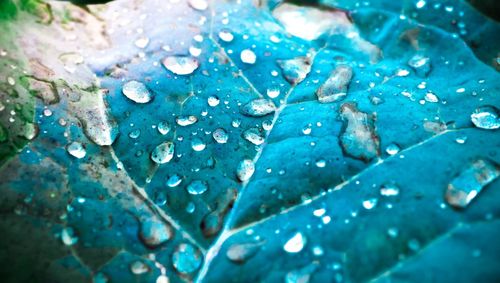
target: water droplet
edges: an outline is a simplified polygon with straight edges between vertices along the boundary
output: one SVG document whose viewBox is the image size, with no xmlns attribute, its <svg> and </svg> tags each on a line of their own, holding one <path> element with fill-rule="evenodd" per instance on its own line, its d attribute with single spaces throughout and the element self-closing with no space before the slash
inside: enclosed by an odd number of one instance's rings
<svg viewBox="0 0 500 283">
<path fill-rule="evenodd" d="M 312 275 L 318 267 L 320 265 L 316 262 L 314 262 L 302 268 L 295 270 L 293 270 L 287 273 L 285 279 L 285 283 L 309 283 Z M 342 282 L 340 281 L 333 281 L 332 279 L 332 282 Z"/>
<path fill-rule="evenodd" d="M 139 38 L 134 42 L 135 46 L 142 49 L 146 47 L 149 43 L 149 38 L 145 37 L 140 37 L 142 38 Z"/>
<path fill-rule="evenodd" d="M 151 154 L 151 158 L 155 163 L 159 164 L 163 164 L 168 162 L 173 158 L 174 154 L 174 143 L 170 142 L 164 142 L 156 147 L 152 152 Z"/>
<path fill-rule="evenodd" d="M 317 160 L 316 163 L 315 163 L 318 168 L 324 168 L 326 165 L 326 161 L 323 159 L 319 159 L 321 160 Z"/>
<path fill-rule="evenodd" d="M 208 186 L 207 183 L 199 180 L 193 180 L 187 187 L 187 191 L 192 195 L 197 195 L 202 194 L 208 190 Z"/>
<path fill-rule="evenodd" d="M 169 278 L 165 275 L 161 275 L 157 277 L 156 283 L 170 283 Z"/>
<path fill-rule="evenodd" d="M 104 274 L 101 272 L 97 272 L 93 277 L 93 283 L 107 283 L 109 282 L 109 278 Z"/>
<path fill-rule="evenodd" d="M 138 129 L 134 129 L 136 130 L 132 130 L 129 134 L 129 136 L 128 134 L 129 138 L 134 139 L 140 138 L 139 137 L 141 133 L 142 132 Z"/>
<path fill-rule="evenodd" d="M 67 152 L 74 157 L 78 159 L 84 158 L 86 155 L 86 151 L 82 144 L 79 142 L 71 142 L 67 147 Z"/>
<path fill-rule="evenodd" d="M 240 54 L 240 58 L 243 63 L 250 64 L 254 64 L 256 61 L 256 56 L 254 52 L 252 50 L 248 49 L 243 49 Z"/>
<path fill-rule="evenodd" d="M 227 42 L 231 42 L 234 38 L 233 34 L 227 30 L 221 30 L 218 35 L 221 40 Z"/>
<path fill-rule="evenodd" d="M 173 232 L 172 228 L 159 219 L 154 218 L 150 219 L 147 219 L 141 223 L 139 234 L 139 238 L 142 240 L 145 245 L 151 248 L 154 248 L 164 243 L 173 237 Z"/>
<path fill-rule="evenodd" d="M 435 94 L 431 92 L 427 92 L 425 95 L 424 99 L 428 102 L 435 103 L 436 103 L 440 100 L 439 99 Z"/>
<path fill-rule="evenodd" d="M 162 62 L 165 68 L 175 74 L 180 75 L 188 75 L 193 73 L 199 66 L 199 61 L 196 59 L 191 57 L 185 56 L 166 56 L 168 57 L 164 58 Z"/>
<path fill-rule="evenodd" d="M 74 232 L 73 228 L 69 227 L 66 227 L 62 229 L 61 234 L 61 239 L 64 245 L 71 246 L 77 243 L 78 241 L 78 237 L 76 237 Z"/>
<path fill-rule="evenodd" d="M 467 140 L 467 136 L 459 136 L 461 137 L 458 137 L 454 140 L 459 144 L 464 144 Z"/>
<path fill-rule="evenodd" d="M 389 155 L 393 155 L 397 154 L 400 150 L 400 148 L 397 144 L 393 143 L 391 144 L 390 144 L 386 147 L 386 151 Z"/>
<path fill-rule="evenodd" d="M 215 141 L 220 144 L 224 144 L 227 143 L 228 139 L 228 135 L 225 129 L 221 128 L 217 128 L 213 133 L 212 135 Z"/>
<path fill-rule="evenodd" d="M 474 125 L 479 128 L 491 130 L 500 128 L 500 111 L 496 107 L 492 106 L 483 106 L 476 109 L 471 115 L 471 120 Z"/>
<path fill-rule="evenodd" d="M 200 251 L 195 247 L 190 244 L 182 243 L 177 247 L 172 256 L 172 264 L 176 271 L 182 274 L 188 274 L 193 272 L 197 270 L 200 266 L 202 262 L 202 255 Z"/>
<path fill-rule="evenodd" d="M 198 120 L 196 116 L 191 115 L 189 116 L 178 116 L 176 119 L 176 123 L 180 126 L 188 126 L 193 124 L 197 122 Z"/>
<path fill-rule="evenodd" d="M 255 165 L 253 161 L 249 159 L 245 159 L 240 162 L 237 168 L 236 173 L 239 180 L 243 182 L 249 180 L 254 173 L 255 171 Z"/>
<path fill-rule="evenodd" d="M 242 263 L 253 257 L 259 251 L 261 247 L 264 243 L 262 242 L 259 242 L 255 243 L 250 243 L 234 244 L 229 247 L 226 253 L 227 258 L 232 261 L 236 263 Z"/>
<path fill-rule="evenodd" d="M 294 85 L 298 84 L 304 80 L 307 76 L 311 70 L 311 59 L 308 57 L 297 57 L 297 58 L 286 60 L 278 60 L 277 62 L 283 72 L 283 75 L 288 82 Z"/>
<path fill-rule="evenodd" d="M 136 81 L 129 81 L 123 85 L 122 92 L 127 98 L 137 103 L 147 103 L 151 101 L 152 100 L 152 96 L 150 92 L 143 83 Z"/>
<path fill-rule="evenodd" d="M 378 200 L 375 198 L 371 198 L 373 199 L 369 199 L 362 202 L 363 207 L 368 210 L 373 209 L 377 204 Z"/>
<path fill-rule="evenodd" d="M 267 96 L 271 98 L 275 98 L 279 96 L 280 94 L 280 89 L 278 88 L 269 88 L 271 89 L 267 89 Z"/>
<path fill-rule="evenodd" d="M 451 205 L 457 208 L 464 208 L 469 205 L 472 200 L 482 191 L 485 186 L 492 182 L 500 176 L 500 169 L 498 165 L 488 160 L 479 159 L 475 161 L 456 176 L 448 186 L 445 195 L 446 201 Z"/>
<path fill-rule="evenodd" d="M 218 97 L 214 95 L 213 95 L 208 98 L 207 102 L 209 106 L 214 107 L 218 105 L 219 105 L 220 101 Z"/>
<path fill-rule="evenodd" d="M 383 196 L 397 196 L 399 193 L 399 189 L 396 185 L 392 184 L 384 184 L 380 189 L 380 194 Z"/>
<path fill-rule="evenodd" d="M 262 145 L 260 144 L 264 143 L 265 139 L 257 128 L 250 128 L 242 133 L 244 138 L 245 139 L 255 145 Z"/>
<path fill-rule="evenodd" d="M 249 102 L 242 107 L 241 108 L 241 113 L 248 116 L 257 117 L 265 116 L 275 112 L 276 108 L 276 107 L 272 101 L 272 100 L 260 98 L 259 99 L 255 99 Z"/>
<path fill-rule="evenodd" d="M 143 274 L 149 272 L 149 266 L 147 265 L 143 262 L 139 260 L 136 261 L 135 261 L 130 265 L 130 269 L 133 274 L 138 275 Z"/>
<path fill-rule="evenodd" d="M 419 76 L 424 77 L 429 73 L 431 69 L 430 58 L 424 56 L 420 54 L 416 54 L 408 61 L 408 65 L 415 70 L 415 71 Z"/>
<path fill-rule="evenodd" d="M 341 145 L 345 152 L 352 157 L 364 160 L 370 160 L 379 155 L 379 139 L 375 131 L 373 116 L 365 113 L 358 110 L 355 104 L 345 103 L 341 107 L 341 117 L 347 125 L 346 126 L 341 136 Z"/>
<path fill-rule="evenodd" d="M 398 236 L 399 232 L 397 228 L 392 227 L 387 230 L 387 234 L 392 238 L 394 238 Z"/>
<path fill-rule="evenodd" d="M 321 87 L 317 90 L 316 94 L 320 103 L 329 103 L 337 101 L 344 99 L 347 95 L 347 89 L 352 77 L 352 68 L 346 65 L 337 66 L 330 76 Z"/>
<path fill-rule="evenodd" d="M 300 232 L 296 232 L 285 244 L 283 248 L 286 252 L 291 253 L 297 253 L 301 251 L 304 247 L 306 243 L 306 237 Z"/>
<path fill-rule="evenodd" d="M 168 187 L 175 187 L 179 185 L 182 181 L 182 177 L 176 174 L 175 174 L 173 175 L 172 175 L 168 178 L 167 183 L 166 183 Z"/>
<path fill-rule="evenodd" d="M 157 125 L 157 129 L 158 131 L 161 135 L 166 135 L 171 129 L 170 124 L 167 122 L 161 122 Z"/>
<path fill-rule="evenodd" d="M 208 2 L 205 0 L 188 0 L 188 2 L 189 6 L 196 10 L 203 11 L 207 9 L 208 7 Z"/>
<path fill-rule="evenodd" d="M 198 138 L 196 138 L 192 140 L 191 145 L 193 150 L 198 152 L 203 151 L 206 147 L 205 143 L 200 139 Z"/>
</svg>

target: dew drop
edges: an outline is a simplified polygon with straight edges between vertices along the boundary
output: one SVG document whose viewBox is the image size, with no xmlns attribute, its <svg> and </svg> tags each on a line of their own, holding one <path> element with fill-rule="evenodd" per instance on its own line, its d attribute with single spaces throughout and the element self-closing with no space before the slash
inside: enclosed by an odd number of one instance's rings
<svg viewBox="0 0 500 283">
<path fill-rule="evenodd" d="M 294 85 L 298 84 L 304 80 L 307 76 L 311 70 L 311 59 L 305 56 L 303 57 L 298 57 L 293 59 L 283 60 L 278 60 L 277 62 L 283 72 L 283 75 L 288 82 Z"/>
<path fill-rule="evenodd" d="M 257 117 L 265 116 L 275 112 L 276 108 L 276 107 L 272 101 L 272 100 L 261 98 L 257 99 L 255 99 L 247 103 L 241 107 L 241 113 L 248 116 Z"/>
<path fill-rule="evenodd" d="M 182 181 L 182 177 L 176 174 L 172 174 L 168 179 L 166 183 L 168 187 L 177 187 Z"/>
<path fill-rule="evenodd" d="M 171 129 L 170 124 L 167 122 L 161 122 L 157 125 L 157 129 L 158 131 L 161 135 L 166 135 Z"/>
<path fill-rule="evenodd" d="M 253 161 L 249 159 L 245 159 L 240 162 L 237 168 L 236 173 L 239 180 L 243 182 L 249 180 L 254 173 L 255 171 L 255 165 Z"/>
<path fill-rule="evenodd" d="M 408 61 L 408 65 L 415 70 L 415 71 L 418 75 L 422 77 L 427 76 L 431 69 L 430 58 L 424 56 L 420 54 L 416 54 Z"/>
<path fill-rule="evenodd" d="M 252 50 L 248 49 L 243 49 L 240 54 L 240 58 L 243 63 L 250 64 L 254 64 L 256 61 L 256 56 L 254 52 Z"/>
<path fill-rule="evenodd" d="M 129 136 L 128 134 L 129 138 L 134 139 L 140 138 L 139 137 L 141 133 L 142 132 L 138 129 L 134 129 L 136 130 L 132 130 L 129 134 Z"/>
<path fill-rule="evenodd" d="M 155 163 L 159 164 L 163 164 L 168 162 L 173 158 L 174 154 L 174 143 L 170 142 L 165 142 L 155 147 L 157 148 L 155 148 L 151 153 L 151 158 Z"/>
<path fill-rule="evenodd" d="M 76 237 L 74 232 L 73 228 L 69 227 L 66 227 L 62 229 L 61 234 L 61 239 L 64 245 L 71 246 L 77 243 L 78 241 L 78 237 Z"/>
<path fill-rule="evenodd" d="M 130 269 L 133 274 L 138 275 L 143 274 L 149 272 L 149 266 L 147 265 L 143 262 L 139 260 L 136 261 L 135 261 L 130 265 Z"/>
<path fill-rule="evenodd" d="M 221 128 L 217 128 L 212 134 L 213 137 L 216 142 L 220 144 L 224 144 L 227 143 L 228 139 L 228 134 L 225 129 Z"/>
<path fill-rule="evenodd" d="M 267 96 L 271 98 L 275 98 L 279 96 L 280 94 L 280 89 L 278 88 L 270 88 L 268 89 L 267 90 Z"/>
<path fill-rule="evenodd" d="M 185 56 L 168 56 L 163 59 L 162 63 L 166 69 L 178 75 L 188 75 L 193 73 L 199 66 L 199 61 L 196 59 L 191 57 Z"/>
<path fill-rule="evenodd" d="M 197 270 L 200 266 L 202 262 L 202 254 L 197 248 L 190 244 L 182 243 L 177 247 L 172 255 L 172 265 L 176 271 L 182 274 L 188 274 L 193 272 Z"/>
<path fill-rule="evenodd" d="M 180 126 L 187 126 L 192 125 L 198 121 L 197 117 L 192 115 L 188 116 L 178 116 L 176 119 L 176 123 Z"/>
<path fill-rule="evenodd" d="M 260 249 L 263 244 L 263 242 L 258 242 L 256 243 L 248 243 L 234 244 L 229 247 L 226 253 L 227 258 L 231 261 L 237 263 L 242 263 L 255 256 Z"/>
<path fill-rule="evenodd" d="M 212 107 L 214 107 L 218 105 L 219 105 L 220 101 L 218 97 L 214 95 L 212 96 L 210 96 L 207 100 L 208 105 Z"/>
<path fill-rule="evenodd" d="M 387 154 L 391 155 L 391 156 L 396 154 L 400 151 L 400 147 L 397 144 L 393 143 L 391 144 L 389 144 L 386 148 L 386 150 Z"/>
<path fill-rule="evenodd" d="M 380 194 L 383 196 L 397 196 L 399 193 L 399 189 L 396 185 L 392 184 L 384 184 L 386 185 L 382 185 L 380 189 Z"/>
<path fill-rule="evenodd" d="M 208 8 L 208 4 L 207 0 L 188 0 L 188 3 L 190 7 L 194 9 L 199 11 L 203 11 L 207 9 Z"/>
<path fill-rule="evenodd" d="M 297 253 L 301 251 L 304 247 L 306 243 L 306 238 L 301 232 L 297 232 L 287 241 L 283 247 L 286 252 L 291 253 Z"/>
<path fill-rule="evenodd" d="M 243 138 L 255 145 L 261 145 L 263 142 L 264 144 L 265 139 L 261 134 L 261 132 L 256 128 L 250 128 L 243 132 Z"/>
<path fill-rule="evenodd" d="M 347 89 L 352 77 L 352 68 L 346 65 L 337 66 L 330 76 L 321 87 L 317 90 L 316 94 L 319 102 L 324 103 L 329 103 L 337 101 L 344 99 L 347 95 Z"/>
<path fill-rule="evenodd" d="M 67 147 L 67 152 L 74 157 L 78 159 L 84 158 L 86 155 L 86 151 L 82 144 L 79 142 L 71 142 Z"/>
<path fill-rule="evenodd" d="M 122 92 L 127 98 L 137 103 L 141 103 L 141 104 L 150 102 L 151 101 L 153 96 L 152 96 L 150 92 L 143 83 L 136 81 L 129 81 L 123 85 Z"/>
<path fill-rule="evenodd" d="M 173 232 L 172 228 L 160 220 L 155 218 L 151 219 L 146 219 L 145 221 L 141 222 L 139 234 L 139 237 L 145 245 L 151 248 L 154 248 L 164 243 L 173 237 Z"/>
<path fill-rule="evenodd" d="M 317 160 L 316 163 L 315 163 L 318 168 L 324 168 L 326 165 L 326 161 L 323 159 L 319 159 L 321 160 Z"/>
<path fill-rule="evenodd" d="M 371 198 L 373 199 L 369 199 L 362 202 L 363 207 L 368 210 L 373 209 L 377 204 L 378 200 L 375 198 Z"/>
<path fill-rule="evenodd" d="M 187 187 L 187 191 L 192 195 L 198 195 L 202 194 L 208 190 L 208 186 L 205 182 L 198 180 L 193 180 Z"/>
<path fill-rule="evenodd" d="M 479 128 L 484 129 L 491 130 L 500 128 L 500 111 L 496 107 L 492 106 L 483 106 L 476 109 L 471 115 L 471 120 L 474 125 Z"/>
<path fill-rule="evenodd" d="M 233 34 L 227 30 L 221 30 L 218 35 L 221 40 L 225 42 L 231 42 L 234 38 Z"/>
<path fill-rule="evenodd" d="M 196 138 L 192 140 L 191 145 L 193 150 L 198 152 L 202 151 L 206 148 L 206 144 L 200 139 L 198 138 Z"/>
</svg>

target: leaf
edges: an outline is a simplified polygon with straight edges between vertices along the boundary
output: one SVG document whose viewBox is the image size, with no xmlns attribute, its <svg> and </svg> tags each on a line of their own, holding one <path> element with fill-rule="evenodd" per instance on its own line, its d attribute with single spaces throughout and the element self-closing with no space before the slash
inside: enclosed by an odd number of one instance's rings
<svg viewBox="0 0 500 283">
<path fill-rule="evenodd" d="M 2 249 L 7 251 L 2 264 L 18 253 L 10 270 L 0 269 L 9 282 L 37 278 L 45 281 L 100 282 L 228 282 L 435 281 L 490 281 L 498 277 L 498 248 L 494 243 L 499 230 L 496 202 L 500 190 L 497 176 L 500 144 L 494 110 L 498 105 L 498 74 L 490 65 L 499 44 L 493 35 L 499 24 L 486 19 L 463 0 L 453 4 L 430 1 L 420 2 L 366 1 L 355 7 L 352 1 L 312 1 L 308 4 L 276 1 L 118 1 L 99 6 L 78 7 L 64 2 L 39 3 L 39 9 L 20 9 L 8 17 L 5 51 L 28 70 L 20 72 L 19 101 L 37 124 L 38 136 L 20 145 L 21 152 L 10 159 L 0 171 L 2 214 Z M 451 182 L 458 191 L 463 183 L 471 185 L 465 209 L 455 209 L 446 202 L 446 191 Z M 471 271 L 449 276 L 457 269 Z M 473 164 L 488 164 L 485 171 Z"/>
</svg>

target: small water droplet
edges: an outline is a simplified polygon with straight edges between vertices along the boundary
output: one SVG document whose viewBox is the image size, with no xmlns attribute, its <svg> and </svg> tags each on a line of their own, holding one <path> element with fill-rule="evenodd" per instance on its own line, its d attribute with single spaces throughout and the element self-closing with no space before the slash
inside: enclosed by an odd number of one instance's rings
<svg viewBox="0 0 500 283">
<path fill-rule="evenodd" d="M 229 31 L 227 30 L 221 30 L 218 35 L 221 40 L 225 42 L 231 42 L 234 38 L 233 34 Z"/>
<path fill-rule="evenodd" d="M 182 177 L 176 174 L 173 174 L 168 178 L 167 183 L 166 183 L 168 187 L 175 187 L 179 185 L 182 181 Z"/>
<path fill-rule="evenodd" d="M 270 88 L 268 89 L 267 90 L 267 96 L 271 98 L 275 98 L 279 96 L 280 94 L 280 89 L 278 88 Z"/>
<path fill-rule="evenodd" d="M 229 137 L 225 129 L 221 128 L 217 128 L 212 134 L 213 137 L 216 142 L 220 144 L 224 144 L 227 143 Z"/>
<path fill-rule="evenodd" d="M 276 107 L 272 101 L 272 100 L 260 98 L 259 99 L 255 99 L 247 103 L 241 107 L 241 113 L 248 116 L 257 117 L 265 116 L 275 112 L 276 108 Z"/>
<path fill-rule="evenodd" d="M 171 129 L 170 124 L 167 122 L 160 122 L 159 124 L 158 122 L 157 128 L 158 132 L 162 135 L 166 135 Z"/>
<path fill-rule="evenodd" d="M 193 73 L 199 66 L 199 61 L 196 59 L 191 57 L 185 56 L 167 56 L 167 57 L 163 59 L 162 63 L 166 69 L 178 75 L 188 75 Z"/>
<path fill-rule="evenodd" d="M 396 185 L 392 184 L 385 184 L 381 186 L 380 190 L 380 194 L 383 196 L 397 196 L 399 193 L 399 189 Z"/>
<path fill-rule="evenodd" d="M 369 199 L 362 202 L 363 207 L 368 210 L 373 209 L 377 204 L 378 200 L 375 198 L 371 198 L 373 199 Z"/>
<path fill-rule="evenodd" d="M 454 140 L 459 144 L 464 144 L 467 140 L 467 136 L 459 136 L 461 137 L 458 137 Z"/>
<path fill-rule="evenodd" d="M 492 106 L 483 106 L 476 109 L 471 115 L 471 120 L 474 125 L 479 128 L 484 129 L 491 130 L 500 128 L 500 111 L 496 107 Z"/>
<path fill-rule="evenodd" d="M 391 144 L 390 144 L 386 147 L 386 151 L 389 155 L 393 155 L 397 154 L 400 150 L 400 148 L 397 144 L 393 143 Z"/>
<path fill-rule="evenodd" d="M 123 85 L 122 92 L 127 98 L 137 103 L 141 103 L 141 104 L 150 102 L 152 100 L 152 96 L 150 92 L 143 83 L 136 81 L 129 81 Z"/>
<path fill-rule="evenodd" d="M 142 222 L 140 226 L 139 237 L 147 247 L 154 248 L 162 244 L 171 239 L 173 235 L 173 231 L 171 227 L 170 227 L 162 221 L 153 217 L 152 219 L 147 219 Z"/>
<path fill-rule="evenodd" d="M 206 148 L 206 144 L 200 139 L 198 138 L 196 138 L 192 140 L 191 145 L 193 150 L 198 152 L 202 151 Z"/>
<path fill-rule="evenodd" d="M 157 277 L 156 282 L 157 283 L 170 283 L 169 278 L 165 275 L 161 275 Z"/>
<path fill-rule="evenodd" d="M 78 159 L 84 158 L 86 155 L 86 151 L 83 145 L 79 142 L 71 142 L 67 147 L 67 152 L 74 157 Z"/>
<path fill-rule="evenodd" d="M 208 2 L 205 0 L 188 0 L 188 3 L 190 7 L 196 10 L 203 11 L 207 9 L 208 7 Z"/>
<path fill-rule="evenodd" d="M 249 159 L 245 159 L 240 162 L 237 168 L 236 173 L 239 180 L 243 182 L 249 180 L 254 173 L 255 171 L 255 165 L 253 161 Z"/>
<path fill-rule="evenodd" d="M 283 248 L 286 252 L 291 253 L 297 253 L 301 251 L 304 247 L 306 243 L 306 237 L 300 232 L 296 232 L 285 244 Z"/>
<path fill-rule="evenodd" d="M 172 264 L 176 271 L 182 274 L 188 274 L 193 272 L 197 270 L 200 266 L 202 262 L 202 254 L 197 248 L 190 244 L 182 243 L 177 247 L 172 255 Z"/>
<path fill-rule="evenodd" d="M 139 137 L 141 133 L 142 132 L 138 129 L 134 129 L 136 130 L 132 130 L 129 134 L 128 136 L 132 139 L 135 139 L 139 138 Z"/>
<path fill-rule="evenodd" d="M 428 102 L 435 103 L 436 103 L 440 100 L 439 99 L 435 94 L 431 92 L 427 92 L 425 95 L 424 99 Z"/>
<path fill-rule="evenodd" d="M 318 168 L 324 168 L 326 165 L 326 161 L 323 159 L 319 159 L 321 160 L 317 160 L 316 163 L 315 163 Z"/>
<path fill-rule="evenodd" d="M 174 143 L 170 142 L 165 142 L 155 147 L 157 148 L 155 148 L 151 153 L 151 158 L 155 163 L 159 164 L 163 164 L 168 162 L 173 158 L 174 154 Z"/>
<path fill-rule="evenodd" d="M 208 190 L 208 186 L 207 183 L 199 180 L 193 180 L 187 187 L 187 191 L 192 195 L 198 195 L 202 194 Z"/>
<path fill-rule="evenodd" d="M 209 106 L 214 107 L 218 105 L 219 105 L 220 101 L 218 97 L 215 95 L 213 95 L 208 98 L 207 102 Z"/>
<path fill-rule="evenodd" d="M 253 257 L 259 251 L 261 247 L 264 243 L 262 242 L 259 242 L 255 243 L 248 243 L 234 244 L 229 247 L 226 253 L 227 258 L 233 262 L 238 263 L 242 263 Z"/>
<path fill-rule="evenodd" d="M 135 46 L 142 49 L 146 47 L 149 43 L 149 38 L 145 37 L 141 37 L 134 41 Z"/>
<path fill-rule="evenodd" d="M 261 145 L 263 142 L 264 144 L 265 139 L 261 134 L 261 132 L 256 128 L 250 128 L 243 132 L 243 138 L 255 145 Z"/>
<path fill-rule="evenodd" d="M 187 126 L 192 125 L 198 121 L 197 117 L 192 115 L 188 116 L 178 116 L 176 119 L 176 123 L 180 126 Z"/>
<path fill-rule="evenodd" d="M 256 56 L 254 52 L 252 50 L 248 49 L 243 49 L 240 54 L 240 58 L 243 63 L 250 64 L 254 64 L 256 61 Z"/>
<path fill-rule="evenodd" d="M 78 241 L 78 237 L 76 237 L 73 228 L 70 227 L 66 227 L 62 229 L 61 234 L 61 239 L 64 245 L 71 246 L 77 243 Z"/>
<path fill-rule="evenodd" d="M 419 76 L 424 77 L 430 72 L 431 68 L 430 58 L 424 56 L 420 54 L 416 54 L 408 61 L 408 65 L 415 70 L 415 71 Z"/>
<path fill-rule="evenodd" d="M 147 265 L 143 262 L 139 260 L 136 261 L 135 261 L 130 265 L 130 269 L 133 274 L 138 275 L 143 274 L 149 272 L 149 266 Z"/>
</svg>

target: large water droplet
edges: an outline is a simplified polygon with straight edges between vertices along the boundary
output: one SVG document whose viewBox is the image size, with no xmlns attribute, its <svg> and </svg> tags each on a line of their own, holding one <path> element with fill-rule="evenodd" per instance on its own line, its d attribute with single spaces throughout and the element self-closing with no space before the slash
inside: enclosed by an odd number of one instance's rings
<svg viewBox="0 0 500 283">
<path fill-rule="evenodd" d="M 188 75 L 194 72 L 199 66 L 199 61 L 196 59 L 191 57 L 185 56 L 166 56 L 168 57 L 164 58 L 162 62 L 165 68 L 177 75 Z"/>
<path fill-rule="evenodd" d="M 342 147 L 346 153 L 353 157 L 364 160 L 370 160 L 379 155 L 379 139 L 375 131 L 374 123 L 374 119 L 372 116 L 358 110 L 355 104 L 346 103 L 341 106 L 341 117 L 347 124 L 341 136 L 341 143 Z"/>
<path fill-rule="evenodd" d="M 474 125 L 479 128 L 491 130 L 500 128 L 500 111 L 496 107 L 492 106 L 483 106 L 476 109 L 471 115 L 471 120 Z"/>
<path fill-rule="evenodd" d="M 261 98 L 257 99 L 255 99 L 247 103 L 242 107 L 241 108 L 241 113 L 248 116 L 258 117 L 265 116 L 274 112 L 275 112 L 276 108 L 276 107 L 272 101 L 272 100 Z"/>
<path fill-rule="evenodd" d="M 84 158 L 86 154 L 86 151 L 82 144 L 79 142 L 71 142 L 67 147 L 67 152 L 74 157 L 78 159 Z"/>
<path fill-rule="evenodd" d="M 240 54 L 240 58 L 243 63 L 250 64 L 254 64 L 256 61 L 256 56 L 254 52 L 252 50 L 248 49 L 243 49 Z"/>
<path fill-rule="evenodd" d="M 160 220 L 155 218 L 151 219 L 147 219 L 141 223 L 140 229 L 139 236 L 145 245 L 151 248 L 154 248 L 162 244 L 172 238 L 173 234 L 172 228 Z"/>
<path fill-rule="evenodd" d="M 160 122 L 157 126 L 157 128 L 158 132 L 162 135 L 167 135 L 171 128 L 169 123 L 167 122 Z"/>
<path fill-rule="evenodd" d="M 286 252 L 291 253 L 297 253 L 301 251 L 304 247 L 306 243 L 306 237 L 300 232 L 296 232 L 285 244 L 283 248 Z"/>
<path fill-rule="evenodd" d="M 243 182 L 249 180 L 255 171 L 255 165 L 253 161 L 249 159 L 245 159 L 240 162 L 237 168 L 236 173 L 239 180 Z"/>
<path fill-rule="evenodd" d="M 200 251 L 195 247 L 190 244 L 182 243 L 177 247 L 172 256 L 172 264 L 176 271 L 182 274 L 188 274 L 193 272 L 198 269 L 202 262 L 202 255 Z"/>
<path fill-rule="evenodd" d="M 226 131 L 222 128 L 217 128 L 213 133 L 212 135 L 214 139 L 217 143 L 222 144 L 227 143 L 228 139 L 228 135 Z"/>
<path fill-rule="evenodd" d="M 178 116 L 176 119 L 176 123 L 180 126 L 188 126 L 193 124 L 197 122 L 198 120 L 196 116 L 191 115 L 189 116 Z"/>
<path fill-rule="evenodd" d="M 288 82 L 294 85 L 298 84 L 304 80 L 307 76 L 311 70 L 311 59 L 305 56 L 303 57 L 298 57 L 293 59 L 285 60 L 278 60 L 277 62 L 281 69 L 282 69 L 283 75 Z"/>
<path fill-rule="evenodd" d="M 320 103 L 328 103 L 337 101 L 341 100 L 345 98 L 347 94 L 347 89 L 352 77 L 352 68 L 346 65 L 337 66 L 330 76 L 325 82 L 318 90 L 316 94 Z"/>
<path fill-rule="evenodd" d="M 141 103 L 141 104 L 150 102 L 151 101 L 153 96 L 152 96 L 150 92 L 142 82 L 134 81 L 129 81 L 123 85 L 122 92 L 127 98 L 137 103 Z"/>
<path fill-rule="evenodd" d="M 207 183 L 199 180 L 194 180 L 186 187 L 187 191 L 192 195 L 197 195 L 202 194 L 208 190 L 208 186 Z"/>
<path fill-rule="evenodd" d="M 166 163 L 170 161 L 173 158 L 174 154 L 174 143 L 170 142 L 164 142 L 156 147 L 152 152 L 151 154 L 151 158 L 155 163 L 160 164 Z"/>
<path fill-rule="evenodd" d="M 448 186 L 446 191 L 445 198 L 448 203 L 453 206 L 459 208 L 465 208 L 483 189 L 487 185 L 492 182 L 500 176 L 500 169 L 498 165 L 488 160 L 479 159 L 473 162 L 470 166 L 466 168 L 455 177 Z"/>
</svg>

